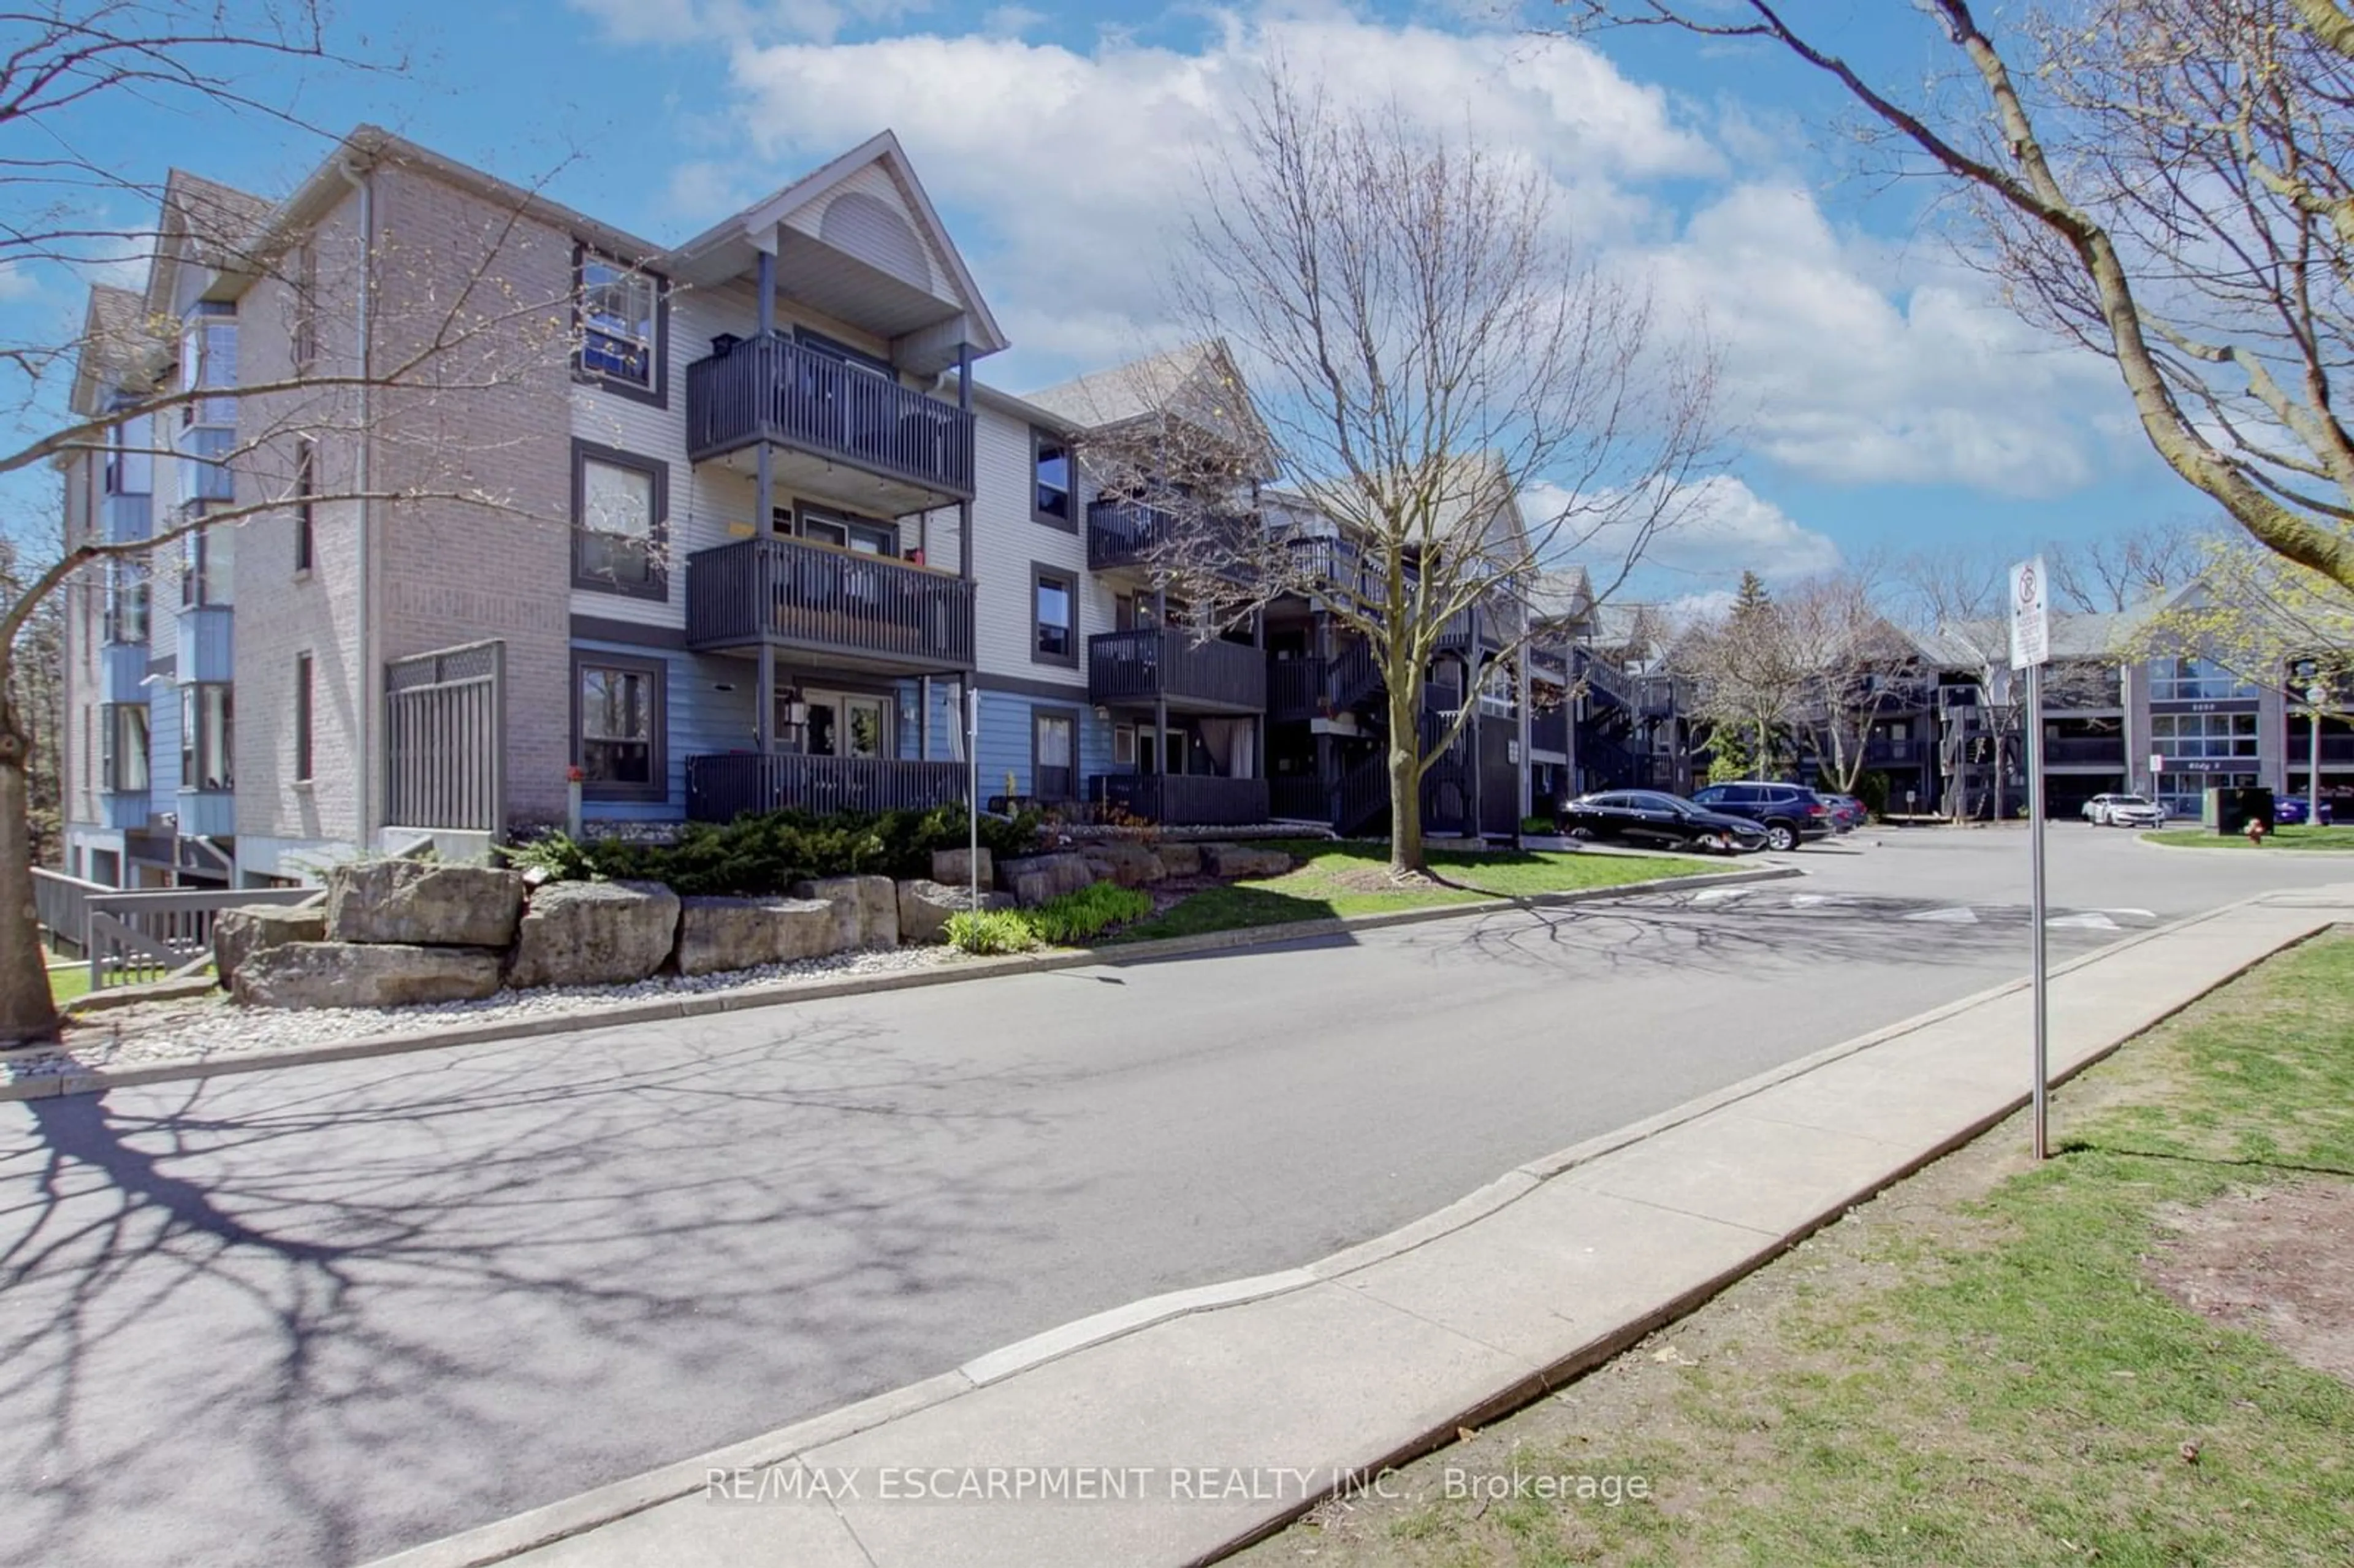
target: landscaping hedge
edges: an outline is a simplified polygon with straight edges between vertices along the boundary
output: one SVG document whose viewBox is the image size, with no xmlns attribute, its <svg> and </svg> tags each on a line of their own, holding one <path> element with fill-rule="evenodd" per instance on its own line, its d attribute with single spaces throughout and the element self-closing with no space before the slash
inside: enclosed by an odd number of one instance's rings
<svg viewBox="0 0 2354 1568">
<path fill-rule="evenodd" d="M 670 845 L 609 840 L 578 841 L 560 832 L 503 851 L 511 865 L 544 871 L 551 880 L 641 880 L 663 883 L 682 895 L 768 895 L 785 893 L 799 880 L 851 874 L 880 874 L 901 880 L 929 877 L 934 851 L 962 849 L 969 843 L 968 816 L 960 806 L 947 806 L 922 811 L 847 812 L 821 815 L 793 810 L 743 817 L 725 825 L 689 823 Z M 1034 853 L 1038 843 L 1037 818 L 1027 813 L 1009 819 L 982 814 L 979 825 L 980 843 L 1000 861 Z"/>
</svg>

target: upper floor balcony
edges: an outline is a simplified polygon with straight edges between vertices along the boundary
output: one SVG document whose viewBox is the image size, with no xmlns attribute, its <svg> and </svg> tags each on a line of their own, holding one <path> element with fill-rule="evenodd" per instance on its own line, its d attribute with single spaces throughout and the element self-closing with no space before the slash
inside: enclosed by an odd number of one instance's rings
<svg viewBox="0 0 2354 1568">
<path fill-rule="evenodd" d="M 1201 642 L 1181 630 L 1149 628 L 1092 636 L 1088 645 L 1089 696 L 1095 704 L 1147 704 L 1163 700 L 1182 711 L 1259 713 L 1267 705 L 1267 657 L 1263 649 L 1217 639 Z"/>
<path fill-rule="evenodd" d="M 883 373 L 773 334 L 743 341 L 716 340 L 716 352 L 687 367 L 687 443 L 692 461 L 722 461 L 748 471 L 759 442 L 773 446 L 772 471 L 778 483 L 818 491 L 885 515 L 899 515 L 973 497 L 975 425 L 973 413 L 905 387 Z"/>
<path fill-rule="evenodd" d="M 763 641 L 784 648 L 861 660 L 879 667 L 916 673 L 972 667 L 974 643 L 974 584 L 949 573 L 872 555 L 779 536 L 747 539 L 692 554 L 687 562 L 687 641 L 696 650 L 756 648 Z"/>
<path fill-rule="evenodd" d="M 1115 499 L 1096 501 L 1087 507 L 1088 568 L 1098 572 L 1140 567 L 1151 564 L 1155 552 L 1167 543 L 1174 530 L 1174 520 L 1170 514 L 1137 502 Z"/>
</svg>

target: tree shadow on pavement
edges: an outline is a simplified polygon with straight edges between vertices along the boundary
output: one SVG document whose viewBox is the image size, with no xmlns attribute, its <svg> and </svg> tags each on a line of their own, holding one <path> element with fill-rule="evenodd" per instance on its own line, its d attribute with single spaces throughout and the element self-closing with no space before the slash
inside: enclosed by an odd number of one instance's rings
<svg viewBox="0 0 2354 1568">
<path fill-rule="evenodd" d="M 879 1054 L 867 1030 L 809 1008 L 649 1052 L 630 1030 L 20 1103 L 0 1119 L 0 1464 L 16 1479 L 0 1562 L 27 1568 L 133 1563 L 346 1564 L 564 1496 L 935 1372 L 916 1308 L 991 1286 L 990 1250 L 1039 1232 L 1023 1215 L 1056 1194 L 1023 1150 L 1035 1131 L 1019 1070 L 955 1057 Z M 970 1145 L 953 1181 L 912 1150 L 919 1136 Z"/>
</svg>

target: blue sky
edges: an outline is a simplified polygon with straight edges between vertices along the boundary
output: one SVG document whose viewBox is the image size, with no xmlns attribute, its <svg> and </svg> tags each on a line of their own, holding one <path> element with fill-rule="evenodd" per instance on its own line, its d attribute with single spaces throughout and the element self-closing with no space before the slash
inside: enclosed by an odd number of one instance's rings
<svg viewBox="0 0 2354 1568">
<path fill-rule="evenodd" d="M 677 240 L 887 125 L 897 131 L 1016 347 L 982 366 L 988 379 L 1021 391 L 1110 363 L 1161 340 L 1156 237 L 1186 200 L 1195 153 L 1273 49 L 1346 93 L 1384 97 L 1524 153 L 1550 171 L 1590 257 L 1644 276 L 1670 314 L 1702 314 L 1723 348 L 1744 451 L 1712 494 L 1711 520 L 1658 548 L 1643 590 L 1667 596 L 1717 590 L 1748 565 L 1785 577 L 1872 555 L 1958 541 L 2009 550 L 2197 513 L 2196 499 L 2147 455 L 2108 366 L 2054 349 L 2009 316 L 1920 217 L 1921 187 L 1876 185 L 1843 173 L 1819 111 L 1835 104 L 1792 63 L 1757 48 L 1702 48 L 1655 36 L 1541 45 L 1474 5 L 1350 6 L 1305 1 L 1242 8 L 928 4 L 909 0 L 410 0 L 387 33 L 362 5 L 347 19 L 372 55 L 409 57 L 408 72 L 251 80 L 330 129 L 370 119 L 663 243 Z M 283 194 L 323 155 L 320 141 L 266 121 L 122 104 L 65 128 L 82 150 L 158 182 L 167 161 L 265 195 Z M 1803 18 L 1873 69 L 1917 80 L 1934 48 L 1910 7 L 1878 0 L 1799 0 Z M 80 281 L 55 268 L 0 275 L 0 337 L 56 342 L 79 320 Z M 21 479 L 0 493 L 20 517 L 33 498 Z"/>
</svg>

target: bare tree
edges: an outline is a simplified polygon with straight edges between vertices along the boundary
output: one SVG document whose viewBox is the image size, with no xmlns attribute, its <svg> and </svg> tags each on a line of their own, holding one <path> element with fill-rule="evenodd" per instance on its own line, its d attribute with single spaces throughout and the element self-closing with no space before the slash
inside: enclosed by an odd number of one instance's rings
<svg viewBox="0 0 2354 1568">
<path fill-rule="evenodd" d="M 1948 181 L 1978 220 L 1974 238 L 2022 313 L 2115 362 L 2147 438 L 2164 461 L 2267 549 L 2354 589 L 2354 441 L 2337 410 L 2354 317 L 2354 174 L 2344 129 L 2354 90 L 2354 16 L 2339 0 L 2088 0 L 1988 26 L 1967 0 L 1924 0 L 1919 6 L 1955 69 L 1914 90 L 1872 80 L 1767 0 L 1562 0 L 1578 28 L 1638 26 L 1676 29 L 1705 41 L 1755 40 L 1784 51 L 1835 81 L 1900 162 Z"/>
<path fill-rule="evenodd" d="M 2235 539 L 2213 540 L 2202 556 L 2195 588 L 2134 629 L 2131 646 L 2137 656 L 2165 658 L 2195 657 L 2211 661 L 2247 682 L 2275 689 L 2286 688 L 2300 702 L 2310 681 L 2295 680 L 2291 667 L 2301 661 L 2314 662 L 2317 678 L 2343 699 L 2354 691 L 2354 595 L 2332 580 Z"/>
<path fill-rule="evenodd" d="M 75 156 L 57 119 L 167 94 L 224 115 L 250 111 L 297 125 L 300 120 L 239 88 L 233 65 L 246 56 L 337 63 L 318 12 L 308 4 L 205 5 L 129 1 L 35 19 L 34 38 L 0 68 L 0 158 L 30 217 L 8 233 L 0 259 L 120 260 L 122 246 L 153 257 L 185 244 L 189 263 L 209 272 L 256 281 L 249 297 L 272 301 L 289 319 L 264 323 L 308 340 L 282 368 L 208 385 L 178 358 L 180 323 L 135 306 L 59 343 L 16 345 L 2 356 L 26 434 L 0 455 L 0 475 L 90 459 L 194 461 L 163 433 L 186 417 L 235 429 L 202 459 L 235 477 L 229 498 L 157 515 L 146 537 L 112 540 L 86 518 L 61 541 L 28 539 L 22 524 L 10 531 L 18 567 L 0 599 L 0 1042 L 44 1037 L 57 1027 L 34 911 L 35 810 L 45 737 L 17 664 L 65 588 L 111 565 L 155 579 L 175 569 L 185 540 L 221 537 L 239 524 L 307 503 L 443 502 L 495 515 L 519 515 L 508 495 L 475 482 L 471 470 L 483 449 L 478 402 L 535 375 L 560 377 L 572 332 L 568 267 L 525 217 L 533 196 L 521 191 L 478 232 L 457 238 L 474 251 L 454 268 L 440 251 L 390 237 L 350 237 L 340 249 L 306 244 L 299 227 L 181 196 L 165 201 L 153 227 L 92 218 L 94 198 L 144 193 L 143 182 Z M 50 372 L 99 363 L 108 366 L 111 397 L 54 412 Z M 379 303 L 363 344 L 346 312 L 322 309 L 322 301 L 345 301 L 363 277 Z M 317 454 L 355 451 L 364 440 L 383 461 L 336 468 Z M 518 288 L 515 278 L 565 279 L 550 291 Z M 31 187 L 45 181 L 54 199 L 35 203 Z"/>
<path fill-rule="evenodd" d="M 1710 731 L 1713 779 L 1765 776 L 1776 770 L 1804 713 L 1810 687 L 1788 620 L 1755 572 L 1744 572 L 1734 601 L 1723 614 L 1691 624 L 1674 645 L 1670 662 L 1693 683 L 1697 715 Z"/>
<path fill-rule="evenodd" d="M 1811 742 L 1820 773 L 1840 791 L 1853 793 L 1864 770 L 1867 747 L 1873 724 L 1906 698 L 1917 678 L 1917 650 L 1892 625 L 1876 602 L 1874 581 L 1861 572 L 1840 572 L 1801 583 L 1778 602 L 1789 663 L 1800 673 L 1804 696 L 1798 724 Z"/>
<path fill-rule="evenodd" d="M 2065 605 L 2084 613 L 2122 612 L 2165 590 L 2185 587 L 2202 568 L 2211 531 L 2189 521 L 2178 519 L 2146 528 L 2134 528 L 2083 541 L 2059 542 L 2046 547 L 2044 556 L 2053 588 Z"/>
<path fill-rule="evenodd" d="M 1672 341 L 1641 292 L 1582 263 L 1549 200 L 1547 181 L 1462 136 L 1422 132 L 1401 105 L 1345 109 L 1279 71 L 1271 74 L 1205 177 L 1205 213 L 1189 228 L 1173 290 L 1182 315 L 1228 348 L 1251 386 L 1199 382 L 1182 418 L 1131 423 L 1128 439 L 1095 441 L 1092 459 L 1115 484 L 1183 519 L 1161 556 L 1169 581 L 1225 620 L 1286 593 L 1311 596 L 1371 650 L 1385 692 L 1393 876 L 1424 874 L 1420 784 L 1476 714 L 1480 686 L 1511 667 L 1535 630 L 1523 597 L 1543 566 L 1578 559 L 1607 596 L 1660 530 L 1675 524 L 1714 451 L 1715 361 L 1702 344 Z M 1453 707 L 1426 720 L 1426 689 L 1435 664 L 1461 665 Z M 1262 506 L 1261 482 L 1281 477 L 1291 498 Z M 1259 526 L 1238 530 L 1223 519 L 1257 515 Z"/>
</svg>

